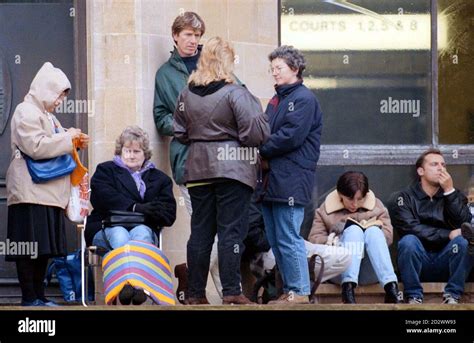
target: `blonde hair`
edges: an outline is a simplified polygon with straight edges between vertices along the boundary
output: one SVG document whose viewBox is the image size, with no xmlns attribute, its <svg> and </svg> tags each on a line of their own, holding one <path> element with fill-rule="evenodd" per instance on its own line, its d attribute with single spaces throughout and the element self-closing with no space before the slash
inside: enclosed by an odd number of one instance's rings
<svg viewBox="0 0 474 343">
<path fill-rule="evenodd" d="M 202 49 L 197 68 L 190 76 L 188 82 L 198 86 L 203 85 L 207 85 L 214 81 L 223 80 L 228 83 L 234 83 L 234 77 L 232 73 L 234 64 L 235 53 L 231 43 L 219 37 L 213 37 L 208 40 Z"/>
</svg>

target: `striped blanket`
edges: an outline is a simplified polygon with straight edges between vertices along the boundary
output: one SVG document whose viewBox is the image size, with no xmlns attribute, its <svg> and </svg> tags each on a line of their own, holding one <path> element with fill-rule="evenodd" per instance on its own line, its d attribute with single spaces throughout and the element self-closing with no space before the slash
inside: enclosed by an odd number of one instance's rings
<svg viewBox="0 0 474 343">
<path fill-rule="evenodd" d="M 163 305 L 175 305 L 175 299 L 173 293 L 172 276 L 169 261 L 162 251 L 154 245 L 139 241 L 130 241 L 127 245 L 113 250 L 105 255 L 102 263 L 105 293 L 105 300 L 106 304 L 112 304 L 122 289 L 124 285 L 129 284 L 133 287 L 143 289 L 147 295 L 151 297 L 156 304 Z"/>
</svg>

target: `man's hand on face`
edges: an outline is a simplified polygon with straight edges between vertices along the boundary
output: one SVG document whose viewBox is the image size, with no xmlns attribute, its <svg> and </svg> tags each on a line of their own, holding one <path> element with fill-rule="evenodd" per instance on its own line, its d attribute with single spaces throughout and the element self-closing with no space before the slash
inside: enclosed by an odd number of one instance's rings
<svg viewBox="0 0 474 343">
<path fill-rule="evenodd" d="M 445 194 L 446 193 L 450 192 L 454 189 L 453 182 L 451 175 L 449 174 L 445 168 L 441 171 L 439 179 L 439 181 L 440 186 L 443 190 Z"/>
</svg>

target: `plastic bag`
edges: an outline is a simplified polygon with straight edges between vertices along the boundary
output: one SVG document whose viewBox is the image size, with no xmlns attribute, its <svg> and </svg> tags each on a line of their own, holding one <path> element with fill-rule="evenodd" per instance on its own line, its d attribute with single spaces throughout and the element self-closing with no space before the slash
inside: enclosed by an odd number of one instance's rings
<svg viewBox="0 0 474 343">
<path fill-rule="evenodd" d="M 79 185 L 75 186 L 71 186 L 71 192 L 69 202 L 66 209 L 66 214 L 69 219 L 73 222 L 78 223 L 83 223 L 85 217 L 89 215 L 89 209 L 90 205 L 89 200 L 90 193 L 89 186 L 89 180 L 87 172 L 83 177 Z"/>
<path fill-rule="evenodd" d="M 69 303 L 81 302 L 81 250 L 77 250 L 75 253 L 67 255 L 68 256 L 54 258 L 48 268 L 46 276 L 46 284 L 48 284 L 53 276 L 56 275 L 64 300 Z M 94 286 L 92 280 L 92 273 L 89 273 L 88 294 L 89 301 L 93 301 Z"/>
</svg>

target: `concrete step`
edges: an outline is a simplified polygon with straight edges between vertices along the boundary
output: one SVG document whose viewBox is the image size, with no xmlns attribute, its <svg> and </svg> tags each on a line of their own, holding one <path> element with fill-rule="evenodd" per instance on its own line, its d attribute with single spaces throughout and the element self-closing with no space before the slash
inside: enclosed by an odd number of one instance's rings
<svg viewBox="0 0 474 343">
<path fill-rule="evenodd" d="M 359 286 L 355 289 L 356 301 L 362 304 L 370 304 L 383 303 L 385 293 L 383 288 L 378 283 L 373 285 Z M 320 285 L 316 293 L 319 304 L 334 304 L 341 303 L 341 287 L 338 285 L 325 283 L 325 284 Z M 442 302 L 442 297 L 446 283 L 440 283 L 435 282 L 431 283 L 422 283 L 424 294 L 424 303 L 431 303 L 433 304 Z M 462 303 L 474 303 L 474 283 L 468 282 L 465 286 L 465 293 L 461 300 Z M 403 291 L 403 285 L 401 282 L 398 287 Z"/>
</svg>

